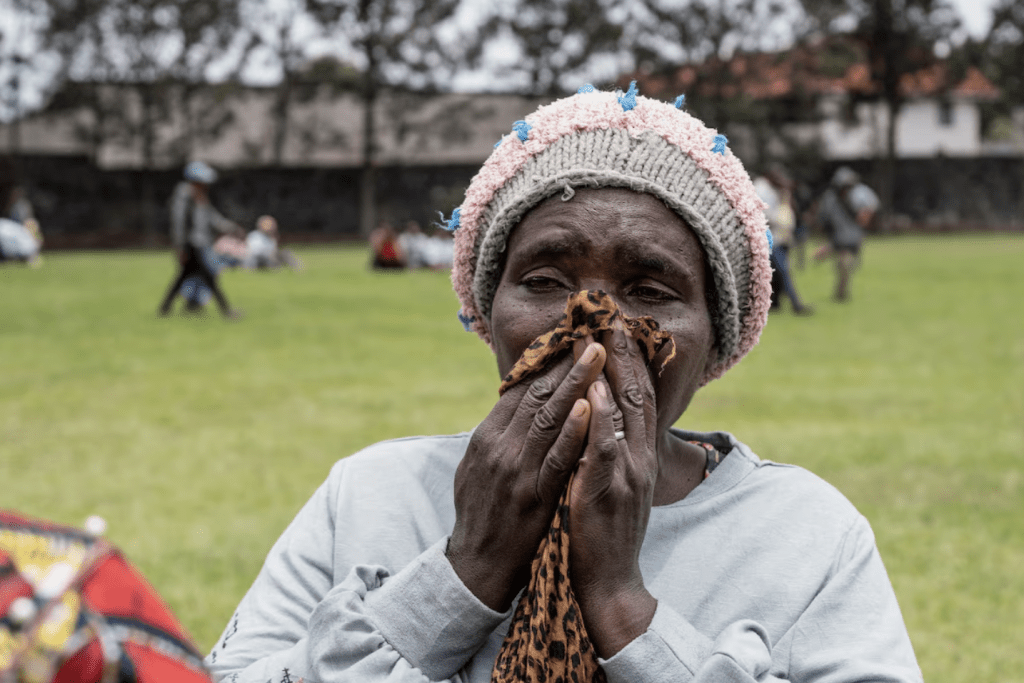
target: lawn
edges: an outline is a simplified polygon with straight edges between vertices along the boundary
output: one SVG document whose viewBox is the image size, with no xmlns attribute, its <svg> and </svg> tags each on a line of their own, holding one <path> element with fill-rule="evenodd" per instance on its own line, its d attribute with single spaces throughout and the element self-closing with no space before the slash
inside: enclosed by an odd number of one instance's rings
<svg viewBox="0 0 1024 683">
<path fill-rule="evenodd" d="M 306 268 L 300 273 L 229 272 L 222 280 L 231 301 L 247 312 L 241 322 L 224 322 L 217 316 L 156 318 L 156 305 L 173 271 L 169 255 L 149 252 L 51 253 L 39 270 L 6 265 L 0 275 L 0 507 L 77 525 L 93 513 L 107 518 L 110 534 L 165 597 L 204 650 L 212 645 L 280 532 L 338 459 L 382 438 L 471 429 L 495 401 L 498 380 L 489 350 L 455 321 L 457 304 L 445 273 L 369 273 L 363 251 L 351 248 L 300 249 Z M 1024 244 L 1024 237 L 980 237 L 906 237 L 870 242 L 849 304 L 830 302 L 830 266 L 816 263 L 796 273 L 799 289 L 818 309 L 812 318 L 774 313 L 758 348 L 730 374 L 701 391 L 681 424 L 696 429 L 727 429 L 751 445 L 765 458 L 799 464 L 833 482 L 871 520 L 927 680 L 964 683 L 1024 681 Z"/>
</svg>

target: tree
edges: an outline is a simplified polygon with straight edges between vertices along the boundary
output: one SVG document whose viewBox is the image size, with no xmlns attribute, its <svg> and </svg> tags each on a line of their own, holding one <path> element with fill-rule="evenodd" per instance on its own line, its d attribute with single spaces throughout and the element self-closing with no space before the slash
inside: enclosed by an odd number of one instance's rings
<svg viewBox="0 0 1024 683">
<path fill-rule="evenodd" d="M 244 49 L 246 66 L 274 70 L 275 74 L 274 98 L 271 110 L 273 125 L 271 148 L 271 160 L 274 165 L 281 166 L 290 125 L 290 113 L 298 74 L 307 60 L 306 43 L 317 29 L 311 20 L 307 0 L 281 0 L 271 3 L 260 0 L 244 0 L 241 28 L 247 43 Z"/>
<path fill-rule="evenodd" d="M 172 122 L 177 102 L 185 102 L 186 134 L 195 137 L 195 118 L 190 110 L 192 86 L 202 81 L 210 64 L 224 56 L 231 42 L 232 28 L 237 19 L 237 0 L 74 0 L 20 0 L 35 7 L 48 18 L 42 34 L 42 49 L 58 57 L 62 66 L 53 88 L 63 93 L 64 106 L 83 106 L 92 112 L 91 130 L 85 131 L 96 154 L 106 140 L 116 140 L 140 148 L 143 170 L 151 170 L 157 165 L 161 128 Z M 154 187 L 149 173 L 142 175 L 143 226 L 148 242 L 154 242 L 156 229 Z M 186 98 L 179 97 L 184 83 Z M 174 149 L 173 139 L 167 147 Z"/>
<path fill-rule="evenodd" d="M 737 70 L 735 58 L 742 54 L 768 51 L 793 38 L 778 33 L 777 21 L 786 15 L 786 5 L 778 0 L 698 0 L 681 5 L 670 0 L 644 0 L 637 5 L 634 26 L 637 62 L 641 72 L 659 76 L 669 89 L 685 86 L 690 93 L 687 106 L 712 127 L 724 128 L 735 119 L 754 119 L 749 114 L 753 105 L 739 86 L 740 82 L 751 80 L 751 73 Z"/>
<path fill-rule="evenodd" d="M 597 80 L 601 61 L 612 64 L 612 69 L 604 77 L 612 82 L 623 59 L 621 41 L 629 14 L 621 4 L 610 0 L 518 0 L 518 2 L 497 4 L 490 16 L 484 18 L 472 55 L 476 63 L 486 56 L 495 62 L 494 69 L 505 84 L 504 90 L 515 89 L 531 95 L 555 97 L 575 90 L 587 80 Z M 488 56 L 486 49 L 487 45 L 496 46 Z M 500 49 L 502 56 L 495 54 Z"/>
<path fill-rule="evenodd" d="M 1013 109 L 1019 106 L 1024 100 L 1024 40 L 1024 0 L 1001 0 L 993 9 L 991 28 L 984 42 L 983 69 L 1001 90 L 1000 112 L 1007 123 L 1009 130 L 1013 130 Z M 1018 203 L 1024 213 L 1024 159 L 1021 159 L 1020 179 L 1022 191 Z"/>
<path fill-rule="evenodd" d="M 810 61 L 802 43 L 816 34 L 816 27 L 810 16 L 793 3 L 776 0 L 693 0 L 682 4 L 677 0 L 645 0 L 633 5 L 633 16 L 627 28 L 628 42 L 635 45 L 636 72 L 630 77 L 639 79 L 643 93 L 670 100 L 685 94 L 685 107 L 711 126 L 729 135 L 732 145 L 754 169 L 770 160 L 785 161 L 809 180 L 821 157 L 819 143 L 799 137 L 799 131 L 788 124 L 817 121 L 818 113 L 812 94 L 803 85 Z M 773 84 L 783 84 L 783 91 L 774 90 Z"/>
<path fill-rule="evenodd" d="M 937 60 L 936 49 L 942 44 L 947 44 L 960 24 L 960 19 L 949 0 L 846 0 L 847 17 L 856 23 L 850 34 L 861 42 L 866 56 L 875 97 L 887 105 L 886 143 L 878 178 L 882 217 L 888 216 L 893 205 L 897 140 L 897 120 L 906 100 L 903 82 L 907 76 L 933 65 Z"/>
<path fill-rule="evenodd" d="M 991 28 L 985 39 L 985 71 L 989 76 L 1001 89 L 1003 98 L 1006 102 L 1017 104 L 1024 102 L 1024 27 L 1024 0 L 1002 0 L 993 7 Z"/>
<path fill-rule="evenodd" d="M 21 0 L 17 0 L 13 5 L 7 7 L 6 26 L 0 28 L 0 113 L 0 118 L 10 121 L 8 147 L 15 157 L 20 151 L 20 128 L 19 121 L 38 92 L 38 88 L 33 88 L 31 82 L 45 76 L 46 69 L 35 57 L 40 35 L 46 20 L 39 14 L 40 8 Z M 34 77 L 30 79 L 25 78 L 29 73 Z"/>
<path fill-rule="evenodd" d="M 359 91 L 363 107 L 363 143 L 360 185 L 360 233 L 367 236 L 377 223 L 376 191 L 377 159 L 376 122 L 378 101 L 383 88 L 402 86 L 428 90 L 442 89 L 453 68 L 459 48 L 456 44 L 442 40 L 459 4 L 459 0 L 434 0 L 430 2 L 419 2 L 415 0 L 307 0 L 311 14 L 316 20 L 324 35 L 347 47 L 353 53 L 356 66 L 363 73 Z"/>
</svg>

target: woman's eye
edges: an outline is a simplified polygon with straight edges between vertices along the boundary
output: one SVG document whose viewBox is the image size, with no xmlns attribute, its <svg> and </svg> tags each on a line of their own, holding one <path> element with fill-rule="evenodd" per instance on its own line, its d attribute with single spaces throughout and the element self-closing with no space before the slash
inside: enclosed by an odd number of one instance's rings
<svg viewBox="0 0 1024 683">
<path fill-rule="evenodd" d="M 635 297 L 650 301 L 669 301 L 677 298 L 668 291 L 652 286 L 641 285 L 634 288 L 632 292 Z"/>
<path fill-rule="evenodd" d="M 525 278 L 521 283 L 528 288 L 534 290 L 542 290 L 553 289 L 562 287 L 562 283 L 553 278 L 544 276 L 532 276 Z"/>
</svg>

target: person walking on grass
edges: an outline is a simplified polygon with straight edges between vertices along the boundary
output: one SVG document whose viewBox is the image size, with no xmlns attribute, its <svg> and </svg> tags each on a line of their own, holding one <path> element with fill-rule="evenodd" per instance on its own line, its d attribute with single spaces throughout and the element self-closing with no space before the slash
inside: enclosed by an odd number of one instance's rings
<svg viewBox="0 0 1024 683">
<path fill-rule="evenodd" d="M 754 179 L 754 186 L 759 198 L 766 203 L 765 214 L 772 237 L 770 260 L 773 272 L 772 285 L 771 310 L 781 310 L 783 297 L 789 298 L 794 314 L 802 316 L 813 315 L 813 307 L 803 303 L 797 291 L 791 275 L 789 264 L 789 252 L 794 240 L 797 220 L 793 206 L 792 193 L 793 183 L 789 176 L 780 165 L 772 165 L 765 175 Z"/>
<path fill-rule="evenodd" d="M 194 160 L 185 167 L 184 178 L 176 187 L 171 199 L 171 237 L 180 265 L 180 271 L 169 287 L 157 313 L 162 316 L 169 315 L 174 298 L 180 293 L 182 284 L 190 277 L 196 276 L 208 287 L 216 300 L 223 316 L 228 319 L 238 319 L 242 314 L 230 306 L 218 283 L 216 269 L 212 264 L 213 231 L 244 235 L 244 230 L 237 224 L 221 215 L 210 203 L 209 188 L 217 179 L 216 171 L 206 163 Z"/>
<path fill-rule="evenodd" d="M 847 302 L 850 297 L 850 280 L 860 261 L 860 252 L 865 230 L 879 207 L 879 198 L 869 187 L 861 182 L 858 174 L 849 167 L 843 166 L 836 170 L 829 187 L 822 196 L 818 209 L 818 221 L 831 243 L 814 254 L 819 261 L 833 254 L 836 260 L 836 286 L 833 297 L 836 302 Z"/>
</svg>

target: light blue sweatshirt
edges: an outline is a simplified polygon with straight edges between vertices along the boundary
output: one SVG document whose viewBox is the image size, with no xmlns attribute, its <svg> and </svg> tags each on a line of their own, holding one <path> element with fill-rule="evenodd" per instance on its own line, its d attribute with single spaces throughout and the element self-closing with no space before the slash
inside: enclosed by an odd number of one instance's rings
<svg viewBox="0 0 1024 683">
<path fill-rule="evenodd" d="M 902 616 L 867 522 L 836 489 L 801 468 L 761 460 L 730 435 L 677 432 L 683 439 L 707 441 L 728 454 L 712 475 L 678 503 L 653 508 L 640 559 L 645 585 L 659 603 L 650 629 L 612 657 L 600 662 L 610 683 L 762 681 L 922 681 Z M 462 584 L 443 553 L 455 519 L 453 481 L 470 434 L 383 441 L 339 462 L 272 548 L 263 567 L 206 661 L 219 679 L 233 683 L 427 681 L 486 683 L 513 612 L 492 612 Z"/>
</svg>

